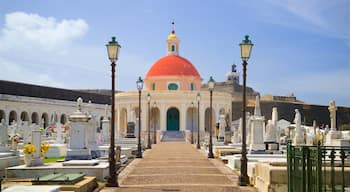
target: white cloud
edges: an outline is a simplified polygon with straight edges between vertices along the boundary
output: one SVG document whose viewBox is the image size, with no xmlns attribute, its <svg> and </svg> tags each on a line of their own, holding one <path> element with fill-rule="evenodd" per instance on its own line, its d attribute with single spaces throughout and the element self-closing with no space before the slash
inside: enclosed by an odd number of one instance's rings
<svg viewBox="0 0 350 192">
<path fill-rule="evenodd" d="M 301 0 L 291 0 L 277 1 L 271 0 L 269 2 L 278 6 L 294 15 L 298 17 L 308 24 L 310 28 L 316 28 L 316 31 L 320 31 L 324 34 L 335 37 L 343 39 L 350 40 L 350 17 L 349 15 L 350 5 L 349 1 L 345 0 L 330 1 L 328 0 L 307 0 L 309 1 Z M 289 21 L 284 24 L 289 25 Z M 304 27 L 307 25 L 303 24 L 302 26 Z"/>
<path fill-rule="evenodd" d="M 20 66 L 15 63 L 5 60 L 0 57 L 1 70 L 0 71 L 0 76 L 2 80 L 16 81 L 33 84 L 37 84 L 46 86 L 63 87 L 63 85 L 55 81 L 48 75 L 44 73 L 40 73 L 34 72 L 31 70 L 27 68 Z"/>
<path fill-rule="evenodd" d="M 68 46 L 72 41 L 85 35 L 88 29 L 87 23 L 83 19 L 57 21 L 54 17 L 43 17 L 37 14 L 30 14 L 22 12 L 13 12 L 15 13 L 10 13 L 5 16 L 5 23 L 0 40 L 0 51 L 32 51 L 32 49 L 39 49 L 39 51 L 64 51 L 65 46 Z"/>
<path fill-rule="evenodd" d="M 6 13 L 4 25 L 1 29 L 0 38 L 0 67 L 1 65 L 0 75 L 1 79 L 53 86 L 64 87 L 71 84 L 69 81 L 75 81 L 68 75 L 73 71 L 77 71 L 77 77 L 82 67 L 80 67 L 81 63 L 75 64 L 78 59 L 74 58 L 81 52 L 73 42 L 78 39 L 83 37 L 88 31 L 88 25 L 83 19 L 68 19 L 58 20 L 52 17 L 45 17 L 35 14 L 20 12 Z M 87 61 L 83 59 L 79 60 L 82 62 Z"/>
</svg>

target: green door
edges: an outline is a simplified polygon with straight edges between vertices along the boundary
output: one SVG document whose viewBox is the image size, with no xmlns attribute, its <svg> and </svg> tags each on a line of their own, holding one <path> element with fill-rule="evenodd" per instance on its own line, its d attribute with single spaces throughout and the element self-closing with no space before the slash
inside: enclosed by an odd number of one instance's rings
<svg viewBox="0 0 350 192">
<path fill-rule="evenodd" d="M 175 108 L 170 108 L 167 112 L 167 130 L 170 131 L 179 131 L 179 111 Z"/>
</svg>

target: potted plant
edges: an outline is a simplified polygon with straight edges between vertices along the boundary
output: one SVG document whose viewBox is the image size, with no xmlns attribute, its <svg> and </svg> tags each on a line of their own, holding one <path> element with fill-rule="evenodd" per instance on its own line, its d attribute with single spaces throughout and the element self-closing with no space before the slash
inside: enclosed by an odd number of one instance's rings
<svg viewBox="0 0 350 192">
<path fill-rule="evenodd" d="M 45 154 L 47 153 L 50 148 L 50 144 L 47 142 L 42 142 L 41 145 L 41 151 L 40 156 L 43 160 L 45 158 Z"/>
</svg>

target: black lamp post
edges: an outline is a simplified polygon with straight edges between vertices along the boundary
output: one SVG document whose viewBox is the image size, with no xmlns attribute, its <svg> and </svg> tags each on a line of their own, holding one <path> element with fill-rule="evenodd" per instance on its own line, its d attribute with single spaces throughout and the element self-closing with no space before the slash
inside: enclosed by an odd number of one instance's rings
<svg viewBox="0 0 350 192">
<path fill-rule="evenodd" d="M 151 115 L 150 110 L 150 105 L 151 97 L 150 93 L 147 94 L 148 110 L 148 141 L 147 148 L 150 149 L 151 149 L 151 145 L 150 130 L 150 113 Z"/>
<path fill-rule="evenodd" d="M 143 88 L 143 83 L 144 83 L 141 77 L 138 77 L 140 78 L 136 81 L 137 87 L 139 94 L 139 109 L 138 114 L 139 120 L 138 125 L 139 123 L 138 128 L 138 140 L 137 153 L 136 158 L 142 158 L 141 140 L 141 92 Z"/>
<path fill-rule="evenodd" d="M 191 135 L 191 144 L 194 144 L 194 140 L 193 129 L 193 124 L 194 120 L 193 122 L 194 115 L 193 117 L 194 109 L 194 102 L 191 102 L 192 114 L 192 120 Z"/>
<path fill-rule="evenodd" d="M 208 88 L 210 92 L 210 107 L 209 124 L 209 147 L 208 158 L 214 158 L 214 157 L 212 149 L 212 93 L 215 85 L 215 81 L 214 80 L 211 76 L 208 82 Z"/>
<path fill-rule="evenodd" d="M 249 178 L 247 174 L 247 158 L 246 153 L 247 155 L 246 146 L 246 73 L 247 61 L 250 57 L 251 52 L 253 45 L 247 34 L 245 38 L 240 45 L 241 52 L 241 56 L 243 63 L 242 62 L 243 68 L 243 92 L 242 113 L 242 139 L 241 160 L 241 173 L 239 177 L 239 185 L 244 186 L 248 185 L 249 183 Z"/>
<path fill-rule="evenodd" d="M 199 92 L 198 91 L 196 98 L 198 106 L 198 110 L 196 111 L 198 111 L 197 122 L 197 149 L 200 149 L 200 120 L 199 122 L 200 114 L 200 101 L 201 97 Z"/>
<path fill-rule="evenodd" d="M 116 64 L 115 64 L 118 59 L 118 57 L 119 51 L 121 47 L 117 42 L 115 37 L 112 37 L 112 41 L 108 42 L 107 46 L 106 44 L 109 60 L 111 61 L 112 73 L 111 78 L 112 76 L 112 80 L 111 101 L 111 125 L 110 138 L 109 159 L 109 177 L 106 185 L 110 187 L 119 187 L 118 183 L 116 169 L 115 148 L 115 94 L 115 70 Z"/>
<path fill-rule="evenodd" d="M 154 135 L 153 144 L 156 144 L 157 143 L 156 138 L 156 118 L 155 120 L 156 115 L 153 115 L 153 122 L 154 134 L 153 132 Z M 153 107 L 155 111 L 156 108 L 156 103 L 154 100 Z M 156 112 L 154 111 L 153 111 L 154 113 Z"/>
</svg>

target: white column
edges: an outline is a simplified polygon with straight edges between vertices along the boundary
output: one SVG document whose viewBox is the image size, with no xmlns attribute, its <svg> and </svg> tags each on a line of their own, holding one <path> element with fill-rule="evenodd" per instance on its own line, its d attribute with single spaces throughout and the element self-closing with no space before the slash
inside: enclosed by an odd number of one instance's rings
<svg viewBox="0 0 350 192">
<path fill-rule="evenodd" d="M 166 113 L 165 104 L 163 103 L 161 103 L 160 108 L 160 131 L 166 131 Z"/>
<path fill-rule="evenodd" d="M 220 121 L 220 108 L 219 104 L 215 104 L 215 107 L 216 119 L 213 119 L 215 122 L 216 123 Z M 213 101 L 214 103 L 214 100 Z"/>
<path fill-rule="evenodd" d="M 186 105 L 183 103 L 182 102 L 180 109 L 180 131 L 185 131 L 186 129 Z"/>
<path fill-rule="evenodd" d="M 132 121 L 131 108 L 131 107 L 129 104 L 127 107 L 127 123 L 131 121 Z"/>
<path fill-rule="evenodd" d="M 117 128 L 116 131 L 116 135 L 115 133 L 116 138 L 119 138 L 120 134 L 120 111 L 119 107 L 117 107 L 116 116 L 117 119 L 115 119 L 116 125 L 115 127 Z"/>
<path fill-rule="evenodd" d="M 205 107 L 201 105 L 200 106 L 200 111 L 199 109 L 200 113 L 200 131 L 205 131 L 205 125 L 204 127 L 205 123 L 205 110 L 204 112 Z"/>
</svg>

